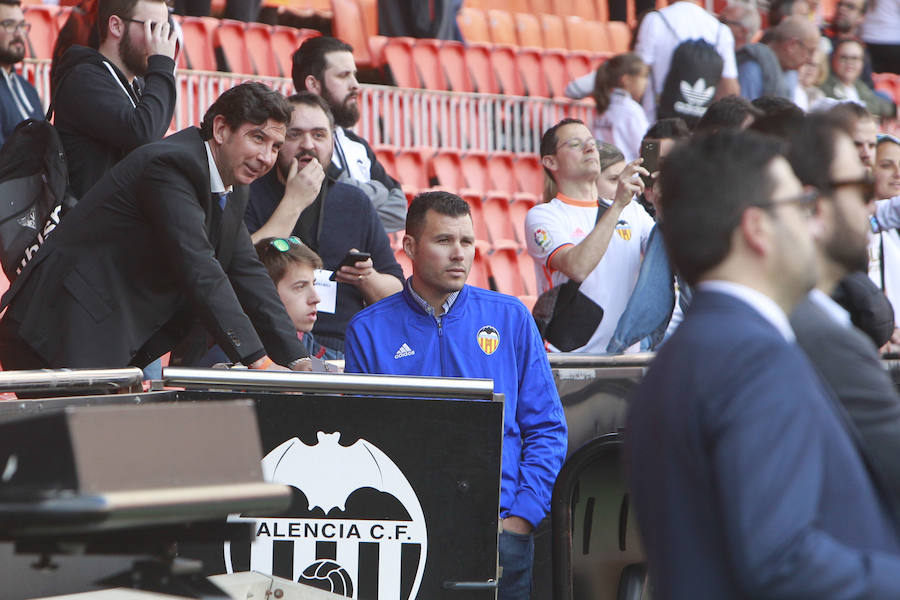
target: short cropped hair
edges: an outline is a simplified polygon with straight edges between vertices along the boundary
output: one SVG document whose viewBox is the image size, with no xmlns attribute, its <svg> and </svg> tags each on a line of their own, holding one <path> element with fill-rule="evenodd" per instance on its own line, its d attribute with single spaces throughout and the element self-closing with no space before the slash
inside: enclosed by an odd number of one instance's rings
<svg viewBox="0 0 900 600">
<path fill-rule="evenodd" d="M 804 111 L 789 99 L 773 96 L 762 96 L 752 101 L 753 106 L 761 110 L 764 114 L 755 120 L 750 129 L 759 133 L 770 135 L 784 139 L 789 139 L 801 126 L 805 115 Z"/>
<path fill-rule="evenodd" d="M 601 171 L 604 171 L 611 166 L 625 160 L 623 152 L 616 145 L 606 142 L 598 142 L 598 149 Z"/>
<path fill-rule="evenodd" d="M 334 117 L 330 107 L 326 101 L 320 96 L 308 91 L 302 91 L 287 98 L 292 105 L 304 105 L 312 107 L 317 107 L 324 111 L 329 122 L 331 130 L 334 130 Z"/>
<path fill-rule="evenodd" d="M 565 118 L 546 130 L 542 136 L 540 144 L 540 156 L 542 157 L 557 154 L 558 138 L 557 134 L 559 129 L 564 126 L 571 124 L 580 124 L 584 125 L 583 121 L 573 118 Z M 553 181 L 555 182 L 553 175 L 545 166 L 544 168 L 545 174 Z"/>
<path fill-rule="evenodd" d="M 424 226 L 427 211 L 432 210 L 439 214 L 452 217 L 458 217 L 471 214 L 471 210 L 467 202 L 457 195 L 446 191 L 430 191 L 418 194 L 414 197 L 407 210 L 406 233 L 417 240 Z"/>
<path fill-rule="evenodd" d="M 798 179 L 805 185 L 810 185 L 822 190 L 828 189 L 831 176 L 831 169 L 838 137 L 842 133 L 851 137 L 852 133 L 847 123 L 829 114 L 815 114 L 805 117 L 800 125 L 789 137 L 790 147 L 787 157 Z"/>
<path fill-rule="evenodd" d="M 725 260 L 731 250 L 732 235 L 740 220 L 740 216 L 747 207 L 769 200 L 776 186 L 767 169 L 773 159 L 784 154 L 784 142 L 751 132 L 724 130 L 712 134 L 700 136 L 673 149 L 661 167 L 662 211 L 665 217 L 660 223 L 669 254 L 677 269 L 692 286 L 707 272 Z"/>
<path fill-rule="evenodd" d="M 711 103 L 705 113 L 696 126 L 695 133 L 711 133 L 723 129 L 740 129 L 744 122 L 751 116 L 754 120 L 762 116 L 763 112 L 757 108 L 747 99 L 737 95 L 729 95 Z"/>
<path fill-rule="evenodd" d="M 324 71 L 326 67 L 326 57 L 327 53 L 343 51 L 353 52 L 353 47 L 337 38 L 326 36 L 318 36 L 305 40 L 292 56 L 292 78 L 296 91 L 307 90 L 305 82 L 307 76 L 311 75 L 317 80 L 322 81 Z"/>
<path fill-rule="evenodd" d="M 875 117 L 870 113 L 866 107 L 855 102 L 846 101 L 835 105 L 828 110 L 827 113 L 840 120 L 848 124 L 849 126 L 854 127 L 858 121 L 871 120 L 875 120 Z"/>
<path fill-rule="evenodd" d="M 643 139 L 663 139 L 682 140 L 687 139 L 691 136 L 691 132 L 686 122 L 682 118 L 676 117 L 674 118 L 668 118 L 660 119 L 650 126 L 645 134 Z"/>
<path fill-rule="evenodd" d="M 211 139 L 213 123 L 216 116 L 222 115 L 230 129 L 235 130 L 245 123 L 250 123 L 260 125 L 270 119 L 286 125 L 290 123 L 293 107 L 282 94 L 261 83 L 255 82 L 241 84 L 227 90 L 218 97 L 206 112 L 200 126 L 201 137 L 205 140 Z"/>
<path fill-rule="evenodd" d="M 21 6 L 21 1 L 19 0 L 0 0 L 0 5 L 15 6 Z"/>
<path fill-rule="evenodd" d="M 269 237 L 260 240 L 254 245 L 260 260 L 265 267 L 270 277 L 276 285 L 282 280 L 291 264 L 299 264 L 307 266 L 313 269 L 320 269 L 323 265 L 322 258 L 302 242 L 296 243 L 292 240 L 288 241 L 289 249 L 283 252 L 273 246 L 272 242 L 279 238 Z"/>
<path fill-rule="evenodd" d="M 97 10 L 98 17 L 97 21 L 99 40 L 101 43 L 106 40 L 108 33 L 108 23 L 111 16 L 115 15 L 123 19 L 131 18 L 138 0 L 99 0 Z M 148 0 L 153 1 L 165 2 L 165 0 Z"/>
</svg>

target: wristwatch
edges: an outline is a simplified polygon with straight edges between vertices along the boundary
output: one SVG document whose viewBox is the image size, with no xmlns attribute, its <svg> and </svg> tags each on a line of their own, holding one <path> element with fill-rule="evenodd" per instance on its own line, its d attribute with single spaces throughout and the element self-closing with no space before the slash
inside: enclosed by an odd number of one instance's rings
<svg viewBox="0 0 900 600">
<path fill-rule="evenodd" d="M 293 361 L 288 364 L 288 368 L 292 370 L 297 370 L 297 368 L 303 361 L 307 361 L 311 363 L 311 358 L 309 356 L 305 357 L 299 358 Z"/>
</svg>

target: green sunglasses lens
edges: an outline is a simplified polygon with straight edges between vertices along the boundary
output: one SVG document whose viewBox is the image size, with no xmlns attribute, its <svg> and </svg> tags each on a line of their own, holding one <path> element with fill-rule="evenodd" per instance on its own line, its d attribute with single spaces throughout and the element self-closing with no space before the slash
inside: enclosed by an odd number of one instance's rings
<svg viewBox="0 0 900 600">
<path fill-rule="evenodd" d="M 287 240 L 283 239 L 276 239 L 271 242 L 271 245 L 281 252 L 285 252 L 289 250 L 290 246 Z"/>
</svg>

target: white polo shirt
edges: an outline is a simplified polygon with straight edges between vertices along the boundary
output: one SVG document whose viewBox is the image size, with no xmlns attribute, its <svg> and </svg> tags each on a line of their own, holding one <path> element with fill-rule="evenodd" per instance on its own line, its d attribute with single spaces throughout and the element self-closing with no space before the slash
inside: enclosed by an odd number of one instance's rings
<svg viewBox="0 0 900 600">
<path fill-rule="evenodd" d="M 643 254 L 654 221 L 638 202 L 632 201 L 621 213 L 607 250 L 598 265 L 582 283 L 579 290 L 604 309 L 604 315 L 600 325 L 588 343 L 574 352 L 604 353 L 630 297 L 637 279 Z M 548 203 L 538 205 L 529 210 L 524 225 L 528 251 L 534 260 L 539 294 L 570 279 L 561 272 L 550 269 L 549 263 L 553 255 L 561 248 L 578 244 L 592 231 L 596 222 L 598 202 L 577 200 L 560 194 Z M 609 207 L 610 201 L 602 200 Z"/>
<path fill-rule="evenodd" d="M 714 45 L 723 59 L 722 77 L 737 79 L 737 70 L 733 36 L 730 29 L 705 10 L 692 2 L 687 0 L 676 2 L 660 10 L 668 23 L 678 34 L 676 38 L 656 11 L 649 13 L 642 22 L 636 38 L 635 52 L 646 63 L 651 66 L 651 81 L 644 96 L 643 105 L 650 123 L 656 121 L 656 108 L 655 95 L 662 93 L 664 83 L 670 67 L 672 55 L 676 47 L 685 41 L 692 39 L 703 39 Z"/>
</svg>

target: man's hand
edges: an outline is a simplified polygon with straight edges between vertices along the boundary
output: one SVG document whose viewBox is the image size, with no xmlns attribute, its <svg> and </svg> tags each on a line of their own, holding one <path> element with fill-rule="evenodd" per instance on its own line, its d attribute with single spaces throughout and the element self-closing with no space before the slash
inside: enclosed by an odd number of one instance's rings
<svg viewBox="0 0 900 600">
<path fill-rule="evenodd" d="M 368 280 L 375 272 L 371 258 L 356 262 L 354 266 L 343 266 L 336 274 L 336 280 L 342 283 L 358 286 L 365 286 Z M 349 252 L 357 252 L 357 248 L 351 248 Z"/>
<path fill-rule="evenodd" d="M 518 534 L 526 535 L 532 532 L 533 526 L 526 520 L 517 516 L 510 516 L 502 519 L 502 524 L 503 530 Z"/>
<path fill-rule="evenodd" d="M 174 59 L 176 46 L 176 37 L 174 32 L 167 21 L 161 23 L 148 20 L 143 23 L 145 38 L 147 41 L 148 56 L 159 55 L 163 55 Z M 151 30 L 153 24 L 156 24 L 152 31 Z"/>
<path fill-rule="evenodd" d="M 317 159 L 312 160 L 301 169 L 297 159 L 293 157 L 285 183 L 285 190 L 284 199 L 296 203 L 301 212 L 315 200 L 320 190 L 325 177 L 324 169 Z"/>
<path fill-rule="evenodd" d="M 614 201 L 622 209 L 629 204 L 634 196 L 644 191 L 644 184 L 640 177 L 642 175 L 649 176 L 648 171 L 639 165 L 644 161 L 640 157 L 626 166 L 619 176 Z"/>
</svg>

